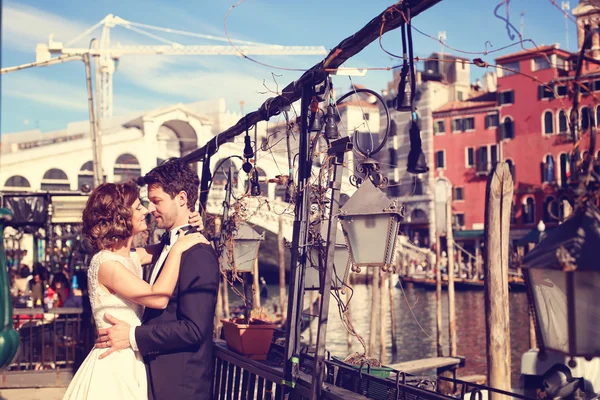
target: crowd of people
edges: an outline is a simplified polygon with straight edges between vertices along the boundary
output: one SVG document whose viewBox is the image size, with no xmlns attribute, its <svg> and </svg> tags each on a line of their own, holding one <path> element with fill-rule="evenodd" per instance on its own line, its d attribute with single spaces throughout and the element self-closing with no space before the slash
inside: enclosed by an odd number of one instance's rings
<svg viewBox="0 0 600 400">
<path fill-rule="evenodd" d="M 83 301 L 83 295 L 87 285 L 87 277 L 84 269 L 72 272 L 65 266 L 59 270 L 52 272 L 43 263 L 35 263 L 32 268 L 25 264 L 21 264 L 17 267 L 9 268 L 10 291 L 13 301 L 14 308 L 43 308 L 47 310 L 62 307 L 82 307 Z"/>
</svg>

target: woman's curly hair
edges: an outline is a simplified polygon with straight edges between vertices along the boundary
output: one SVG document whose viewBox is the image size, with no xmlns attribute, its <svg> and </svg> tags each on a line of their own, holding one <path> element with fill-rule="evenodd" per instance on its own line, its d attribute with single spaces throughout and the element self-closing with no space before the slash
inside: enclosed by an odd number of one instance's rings
<svg viewBox="0 0 600 400">
<path fill-rule="evenodd" d="M 124 184 L 104 183 L 97 187 L 91 194 L 87 202 L 82 216 L 83 222 L 82 232 L 95 252 L 105 249 L 110 249 L 120 241 L 124 240 L 130 237 L 133 229 L 132 216 L 133 213 L 131 207 L 135 201 L 139 196 L 139 189 L 133 184 Z"/>
</svg>

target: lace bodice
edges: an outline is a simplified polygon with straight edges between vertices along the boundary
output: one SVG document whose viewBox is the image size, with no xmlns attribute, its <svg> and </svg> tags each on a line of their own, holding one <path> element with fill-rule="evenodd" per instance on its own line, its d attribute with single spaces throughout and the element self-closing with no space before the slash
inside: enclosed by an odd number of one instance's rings
<svg viewBox="0 0 600 400">
<path fill-rule="evenodd" d="M 111 294 L 98 284 L 98 271 L 101 264 L 106 261 L 117 261 L 141 279 L 142 277 L 142 268 L 138 259 L 134 252 L 131 253 L 131 258 L 126 258 L 109 251 L 101 250 L 93 256 L 88 272 L 88 279 L 89 295 L 93 314 L 97 329 L 107 328 L 111 326 L 104 318 L 104 313 L 108 313 L 118 319 L 123 320 L 133 326 L 141 325 L 141 319 L 144 311 L 144 307 L 117 294 Z"/>
</svg>

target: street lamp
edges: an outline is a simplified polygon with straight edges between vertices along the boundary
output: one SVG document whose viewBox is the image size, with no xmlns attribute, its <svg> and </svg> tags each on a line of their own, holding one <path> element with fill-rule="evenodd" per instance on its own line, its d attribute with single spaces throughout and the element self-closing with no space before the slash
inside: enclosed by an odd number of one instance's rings
<svg viewBox="0 0 600 400">
<path fill-rule="evenodd" d="M 236 272 L 253 272 L 256 259 L 257 261 L 260 243 L 264 238 L 264 234 L 259 234 L 245 222 L 241 222 L 229 239 L 225 241 L 221 255 L 221 264 L 226 272 L 232 270 Z"/>
<path fill-rule="evenodd" d="M 319 290 L 324 276 L 325 267 L 324 262 L 327 249 L 327 242 L 326 241 L 328 229 L 328 221 L 322 221 L 319 237 L 315 234 L 309 255 L 309 262 L 306 267 L 305 272 L 305 290 Z M 331 286 L 333 290 L 341 290 L 348 274 L 348 270 L 350 266 L 348 247 L 345 242 L 342 231 L 337 224 L 337 219 L 335 219 L 337 228 L 336 241 L 334 252 L 334 260 L 333 264 L 334 272 Z"/>
<path fill-rule="evenodd" d="M 392 262 L 397 237 L 402 216 L 395 202 L 390 200 L 383 191 L 375 187 L 368 177 L 341 209 L 339 216 L 345 238 L 349 248 L 353 271 L 360 272 L 360 267 L 381 267 L 384 271 L 388 270 Z"/>
<path fill-rule="evenodd" d="M 583 357 L 590 359 L 600 355 L 600 304 L 597 300 L 597 295 L 600 291 L 600 210 L 589 201 L 585 201 L 569 219 L 547 234 L 539 244 L 523 258 L 523 268 L 530 297 L 533 301 L 538 330 L 541 339 L 540 348 L 554 350 L 571 357 Z M 569 364 L 574 364 L 573 358 Z"/>
</svg>

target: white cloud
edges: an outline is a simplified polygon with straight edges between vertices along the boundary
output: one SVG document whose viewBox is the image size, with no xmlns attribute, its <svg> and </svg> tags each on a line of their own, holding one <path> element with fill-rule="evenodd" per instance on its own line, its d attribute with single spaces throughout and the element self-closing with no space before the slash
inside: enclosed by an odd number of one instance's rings
<svg viewBox="0 0 600 400">
<path fill-rule="evenodd" d="M 73 85 L 38 77 L 32 74 L 18 74 L 18 73 L 3 79 L 2 96 L 25 99 L 50 106 L 54 108 L 81 111 L 86 111 L 88 108 L 86 89 L 84 85 Z"/>
<path fill-rule="evenodd" d="M 230 56 L 177 56 L 155 55 L 151 56 L 124 56 L 114 77 L 115 85 L 114 90 L 115 114 L 122 114 L 132 111 L 140 111 L 162 106 L 167 102 L 186 102 L 220 97 L 225 98 L 230 107 L 236 109 L 239 101 L 244 100 L 248 111 L 260 105 L 265 98 L 273 96 L 270 92 L 265 95 L 257 94 L 267 90 L 263 85 L 263 78 L 269 88 L 276 89 L 271 77 L 271 70 L 248 61 Z M 47 42 L 49 33 L 54 33 L 54 40 L 66 42 L 72 39 L 91 26 L 83 22 L 64 18 L 58 15 L 29 6 L 9 3 L 4 8 L 4 26 L 3 45 L 11 49 L 33 53 L 36 44 Z M 41 78 L 31 71 L 12 74 L 5 79 L 4 95 L 26 99 L 51 106 L 55 108 L 87 110 L 85 84 L 67 77 L 61 82 Z M 111 37 L 114 43 L 120 42 L 132 45 L 156 43 L 157 42 L 118 28 Z M 275 57 L 261 57 L 265 62 L 292 68 L 297 60 L 307 67 L 313 65 L 313 58 Z M 286 73 L 285 77 L 277 78 L 281 88 L 300 73 Z M 135 87 L 142 88 L 158 94 L 152 98 L 139 96 Z M 82 45 L 84 38 L 76 45 Z M 91 35 L 99 35 L 98 30 Z"/>
<path fill-rule="evenodd" d="M 76 22 L 42 10 L 26 5 L 12 3 L 4 4 L 3 15 L 2 45 L 7 46 L 13 50 L 34 53 L 36 43 L 47 43 L 50 34 L 54 34 L 54 40 L 65 42 L 72 39 L 81 33 L 89 27 L 82 23 Z"/>
</svg>

